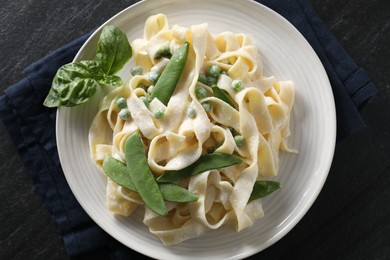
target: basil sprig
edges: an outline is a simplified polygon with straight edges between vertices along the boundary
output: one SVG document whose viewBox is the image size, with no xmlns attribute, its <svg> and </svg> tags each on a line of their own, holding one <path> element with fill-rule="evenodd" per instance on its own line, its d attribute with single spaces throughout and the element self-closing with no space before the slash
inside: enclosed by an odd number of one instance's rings
<svg viewBox="0 0 390 260">
<path fill-rule="evenodd" d="M 126 34 L 114 25 L 109 25 L 104 27 L 99 39 L 95 58 L 92 60 L 84 60 L 77 62 L 68 63 L 59 68 L 52 82 L 51 88 L 43 104 L 47 107 L 53 107 L 66 106 L 70 107 L 79 105 L 89 100 L 96 92 L 97 88 L 101 85 L 106 85 L 116 87 L 122 86 L 124 82 L 119 76 L 115 75 L 127 62 L 132 57 L 132 50 L 127 38 Z"/>
</svg>

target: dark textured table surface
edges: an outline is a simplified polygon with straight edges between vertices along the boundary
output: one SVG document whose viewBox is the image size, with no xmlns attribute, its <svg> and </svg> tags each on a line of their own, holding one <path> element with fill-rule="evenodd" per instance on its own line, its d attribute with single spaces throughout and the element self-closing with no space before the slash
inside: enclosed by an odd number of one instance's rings
<svg viewBox="0 0 390 260">
<path fill-rule="evenodd" d="M 326 183 L 318 198 L 305 216 L 291 232 L 274 245 L 253 257 L 264 259 L 390 259 L 390 79 L 390 0 L 310 0 L 315 9 L 341 43 L 354 59 L 368 74 L 379 90 L 377 99 L 362 110 L 362 116 L 367 124 L 367 128 L 337 144 L 333 163 Z M 74 0 L 62 1 L 40 0 L 2 0 L 0 8 L 1 35 L 0 40 L 0 82 L 1 92 L 8 86 L 23 78 L 22 69 L 31 63 L 66 43 L 92 30 L 116 13 L 129 5 L 129 1 L 122 0 L 112 1 L 104 0 L 98 1 Z M 40 198 L 35 191 L 32 181 L 27 174 L 14 146 L 3 125 L 0 123 L 0 259 L 68 259 L 62 240 Z"/>
</svg>

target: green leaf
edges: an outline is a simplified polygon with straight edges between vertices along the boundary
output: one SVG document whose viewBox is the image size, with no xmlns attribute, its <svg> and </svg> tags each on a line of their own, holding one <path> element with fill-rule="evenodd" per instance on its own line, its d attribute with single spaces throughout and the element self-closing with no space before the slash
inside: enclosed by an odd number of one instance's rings
<svg viewBox="0 0 390 260">
<path fill-rule="evenodd" d="M 79 62 L 84 65 L 90 74 L 92 78 L 94 78 L 98 83 L 102 85 L 106 85 L 114 87 L 119 87 L 123 85 L 124 83 L 122 79 L 119 76 L 115 75 L 107 75 L 103 73 L 102 67 L 98 61 L 92 60 L 82 60 L 84 61 Z"/>
<path fill-rule="evenodd" d="M 124 85 L 124 83 L 122 79 L 118 76 L 114 75 L 108 75 L 98 80 L 98 82 L 99 84 L 106 85 L 114 87 L 119 87 L 123 85 Z"/>
<path fill-rule="evenodd" d="M 109 25 L 104 27 L 100 36 L 98 43 L 97 51 L 96 55 L 96 59 L 101 66 L 103 73 L 107 75 L 112 75 L 118 72 L 127 62 L 131 58 L 132 54 L 132 50 L 127 38 L 126 34 L 114 25 Z"/>
<path fill-rule="evenodd" d="M 129 136 L 125 144 L 125 155 L 127 166 L 127 170 L 137 190 L 145 204 L 153 211 L 157 214 L 161 215 L 165 215 L 168 213 L 160 190 L 157 184 L 153 174 L 150 169 L 148 165 L 147 160 L 144 149 L 144 145 L 142 141 L 141 137 L 138 131 Z"/>
<path fill-rule="evenodd" d="M 88 72 L 90 76 L 96 80 L 100 79 L 100 78 L 104 77 L 104 74 L 101 66 L 99 62 L 95 60 L 84 60 L 75 63 L 79 63 L 83 65 L 84 67 Z"/>
<path fill-rule="evenodd" d="M 281 188 L 281 184 L 279 182 L 273 181 L 256 181 L 253 188 L 252 192 L 248 201 L 248 203 L 254 200 L 264 197 Z"/>
<path fill-rule="evenodd" d="M 173 170 L 167 171 L 162 175 L 157 178 L 157 182 L 176 182 L 212 169 L 218 169 L 226 167 L 233 165 L 242 163 L 243 161 L 241 158 L 231 154 L 219 153 L 213 153 L 211 154 L 207 154 L 203 155 L 195 162 L 191 165 L 179 170 Z"/>
<path fill-rule="evenodd" d="M 61 101 L 60 101 L 58 93 L 52 88 L 50 88 L 49 92 L 46 98 L 45 99 L 43 104 L 47 107 L 59 107 L 61 105 Z"/>
<path fill-rule="evenodd" d="M 230 96 L 225 90 L 220 88 L 216 85 L 212 85 L 211 87 L 213 91 L 215 97 L 216 97 L 227 103 L 231 106 L 236 109 L 236 108 L 235 104 L 233 100 Z"/>
<path fill-rule="evenodd" d="M 99 39 L 95 60 L 85 60 L 66 64 L 59 68 L 52 82 L 51 88 L 43 104 L 48 107 L 70 106 L 75 106 L 83 103 L 90 99 L 95 93 L 99 85 L 107 85 L 115 87 L 122 86 L 124 83 L 120 77 L 113 74 L 120 70 L 132 56 L 132 51 L 126 35 L 118 28 L 112 25 L 104 27 Z"/>
<path fill-rule="evenodd" d="M 94 95 L 99 84 L 93 79 L 91 74 L 86 66 L 80 63 L 70 63 L 66 64 L 59 68 L 53 80 L 51 89 L 47 97 L 44 102 L 44 105 L 51 107 L 64 105 L 67 106 L 75 106 L 81 104 L 85 102 L 93 95 Z"/>
</svg>

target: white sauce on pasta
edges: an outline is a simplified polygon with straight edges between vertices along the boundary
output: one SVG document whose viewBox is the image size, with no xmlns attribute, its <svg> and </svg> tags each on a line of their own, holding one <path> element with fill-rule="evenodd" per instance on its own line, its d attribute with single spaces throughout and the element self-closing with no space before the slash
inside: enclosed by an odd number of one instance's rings
<svg viewBox="0 0 390 260">
<path fill-rule="evenodd" d="M 183 203 L 166 203 L 170 214 L 161 217 L 145 207 L 144 224 L 167 245 L 175 244 L 200 235 L 209 229 L 216 229 L 225 224 L 233 225 L 237 231 L 247 228 L 264 215 L 260 199 L 247 203 L 255 181 L 278 174 L 279 150 L 290 151 L 285 140 L 290 134 L 289 125 L 291 109 L 294 101 L 294 84 L 290 81 L 278 81 L 273 77 L 265 77 L 261 60 L 253 40 L 247 35 L 224 32 L 216 36 L 211 35 L 206 24 L 194 25 L 188 28 L 177 26 L 169 27 L 167 19 L 164 15 L 158 14 L 148 18 L 145 25 L 144 38 L 135 40 L 131 43 L 135 65 L 142 66 L 144 74 L 132 77 L 128 84 L 109 93 L 103 100 L 90 129 L 89 137 L 91 156 L 99 166 L 107 154 L 124 162 L 124 144 L 127 137 L 139 129 L 147 149 L 148 164 L 154 174 L 161 175 L 166 170 L 177 170 L 192 164 L 211 146 L 219 144 L 215 152 L 235 154 L 243 158 L 245 163 L 218 170 L 207 171 L 191 178 L 183 184 L 200 198 L 195 202 Z M 185 68 L 176 89 L 167 106 L 155 98 L 147 108 L 139 97 L 147 95 L 147 90 L 137 87 L 140 83 L 149 84 L 148 75 L 149 70 L 162 70 L 166 63 L 166 59 L 152 59 L 158 50 L 169 45 L 172 52 L 186 41 L 190 43 L 188 58 Z M 197 100 L 194 89 L 200 85 L 212 93 L 210 87 L 198 82 L 199 73 L 216 64 L 230 75 L 220 75 L 217 86 L 227 91 L 237 105 L 237 111 L 225 102 L 211 95 L 202 100 Z M 137 194 L 121 187 L 112 181 L 107 180 L 107 209 L 113 213 L 128 216 L 143 203 Z M 132 119 L 125 121 L 118 116 L 119 110 L 114 103 L 117 96 L 125 96 Z M 241 79 L 245 88 L 237 92 L 230 87 L 233 79 Z M 240 148 L 236 145 L 231 129 L 239 133 L 246 141 Z M 165 112 L 163 118 L 157 119 L 152 115 L 157 108 Z M 201 104 L 204 100 L 212 104 L 211 110 L 206 112 Z M 196 117 L 191 118 L 186 115 L 189 106 L 196 111 Z"/>
</svg>

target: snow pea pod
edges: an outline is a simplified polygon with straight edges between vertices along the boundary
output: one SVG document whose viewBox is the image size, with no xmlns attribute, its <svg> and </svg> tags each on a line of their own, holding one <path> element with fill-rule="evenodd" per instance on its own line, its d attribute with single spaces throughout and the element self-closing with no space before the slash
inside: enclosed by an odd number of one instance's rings
<svg viewBox="0 0 390 260">
<path fill-rule="evenodd" d="M 106 156 L 103 162 L 102 166 L 105 173 L 109 178 L 121 186 L 122 186 L 132 191 L 137 192 L 137 190 L 132 180 L 130 175 L 127 170 L 126 164 L 123 163 L 110 156 Z"/>
<path fill-rule="evenodd" d="M 264 197 L 281 188 L 281 183 L 274 181 L 256 181 L 253 188 L 252 192 L 248 201 L 248 203 L 254 200 Z"/>
<path fill-rule="evenodd" d="M 148 166 L 147 159 L 145 154 L 144 147 L 141 137 L 138 131 L 129 136 L 125 144 L 125 157 L 127 165 L 127 170 L 134 185 L 139 194 L 146 205 L 147 206 L 158 215 L 166 215 L 168 212 L 161 193 L 153 174 Z"/>
<path fill-rule="evenodd" d="M 189 42 L 187 42 L 180 46 L 175 52 L 172 56 L 158 80 L 153 89 L 151 95 L 151 101 L 155 98 L 159 99 L 164 105 L 167 105 L 171 97 L 174 92 L 179 81 L 185 66 L 188 55 Z"/>
<path fill-rule="evenodd" d="M 176 202 L 192 202 L 197 200 L 198 198 L 195 194 L 179 185 L 171 183 L 160 183 L 158 184 L 160 188 L 160 189 L 165 201 Z"/>
<path fill-rule="evenodd" d="M 174 182 L 182 180 L 195 175 L 199 174 L 208 170 L 217 169 L 227 167 L 233 165 L 242 163 L 243 161 L 241 158 L 231 154 L 219 153 L 213 153 L 211 154 L 206 154 L 201 156 L 197 161 L 190 165 L 182 169 L 178 170 L 171 170 L 167 171 L 162 175 L 157 178 L 157 182 Z"/>
<path fill-rule="evenodd" d="M 233 100 L 228 93 L 224 90 L 220 88 L 216 85 L 212 85 L 211 87 L 213 91 L 215 97 L 219 98 L 220 99 L 225 102 L 231 106 L 236 109 L 236 107 Z"/>
<path fill-rule="evenodd" d="M 119 185 L 124 187 L 134 192 L 138 192 L 127 170 L 126 164 L 125 164 L 114 158 L 108 155 L 103 162 L 103 169 L 108 177 Z M 158 183 L 160 190 L 165 201 L 176 202 L 190 202 L 195 201 L 199 198 L 197 196 L 183 187 L 172 183 Z"/>
</svg>

